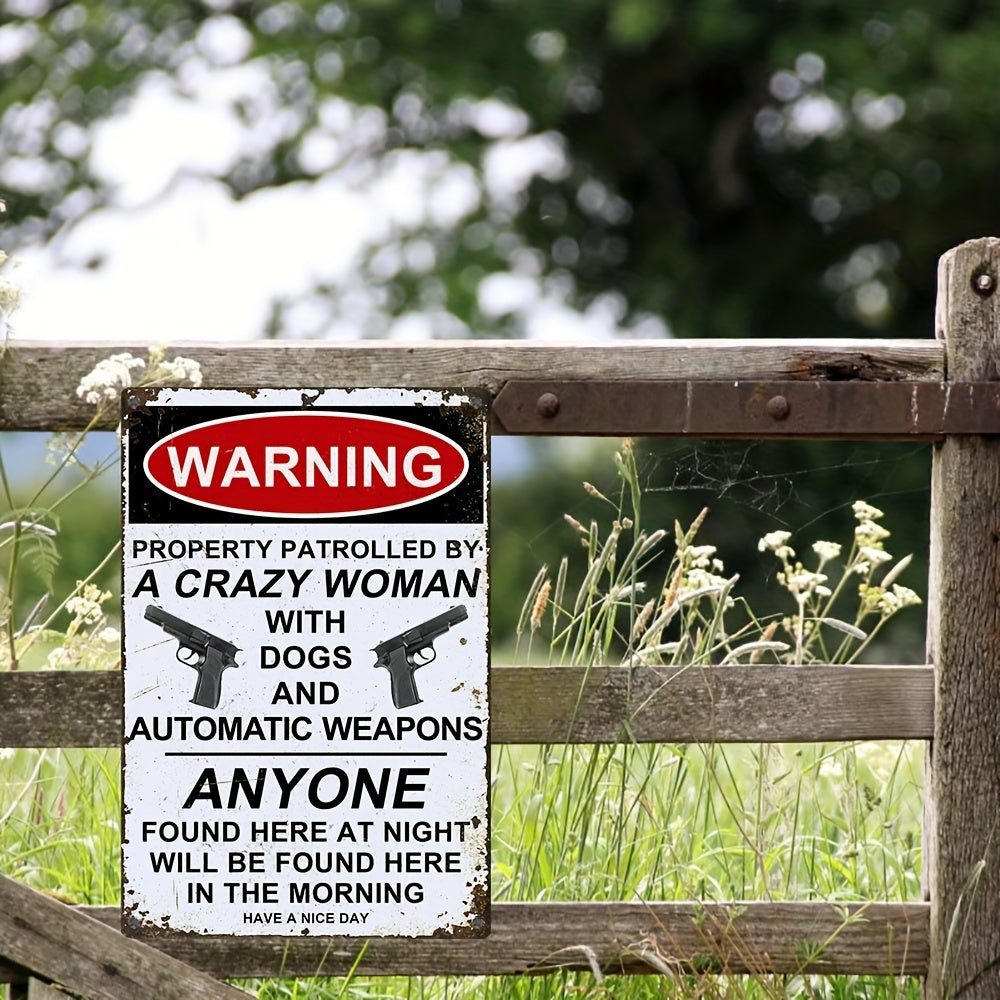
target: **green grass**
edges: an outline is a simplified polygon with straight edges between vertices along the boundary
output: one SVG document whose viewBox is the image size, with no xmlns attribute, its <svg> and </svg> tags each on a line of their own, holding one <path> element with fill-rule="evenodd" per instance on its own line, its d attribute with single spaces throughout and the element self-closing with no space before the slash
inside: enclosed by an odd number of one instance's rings
<svg viewBox="0 0 1000 1000">
<path fill-rule="evenodd" d="M 623 745 L 496 746 L 492 752 L 492 836 L 493 898 L 498 901 L 746 901 L 750 900 L 919 901 L 923 745 L 869 742 L 841 745 Z M 641 521 L 642 497 L 629 447 L 615 456 L 622 485 L 609 532 L 569 521 L 587 550 L 587 569 L 574 586 L 564 560 L 553 578 L 543 567 L 526 599 L 519 626 L 520 660 L 580 665 L 771 662 L 849 662 L 866 649 L 887 619 L 917 598 L 896 581 L 908 564 L 883 552 L 885 533 L 867 506 L 858 512 L 860 532 L 841 559 L 823 542 L 804 569 L 785 537 L 770 537 L 761 559 L 780 560 L 775 607 L 758 616 L 739 597 L 736 577 L 726 577 L 710 546 L 694 544 L 701 519 L 688 529 L 644 531 Z M 0 750 L 0 871 L 78 904 L 119 903 L 119 754 L 109 750 Z M 554 997 L 801 998 L 895 1000 L 919 996 L 918 981 L 881 976 L 723 976 L 708 952 L 699 973 L 610 977 L 601 970 L 520 977 L 401 977 L 243 981 L 259 998 L 395 998 L 523 1000 Z M 64 643 L 71 662 L 84 669 L 114 665 L 97 611 L 93 620 L 79 612 Z M 60 647 L 53 637 L 38 631 L 36 657 Z M 803 940 L 803 965 L 823 946 Z"/>
<path fill-rule="evenodd" d="M 860 744 L 834 747 L 624 745 L 616 747 L 502 747 L 494 750 L 494 899 L 633 899 L 656 900 L 919 899 L 920 776 L 922 753 L 916 745 Z"/>
<path fill-rule="evenodd" d="M 493 892 L 495 900 L 704 900 L 800 899 L 913 901 L 920 898 L 921 745 L 869 743 L 837 746 L 684 746 L 662 745 L 495 747 L 493 751 Z M 0 870 L 74 902 L 116 904 L 119 898 L 118 752 L 20 750 L 3 757 L 0 796 Z M 917 984 L 878 977 L 662 977 L 596 977 L 591 973 L 564 973 L 535 978 L 461 978 L 244 981 L 260 998 L 309 997 L 531 998 L 564 995 L 628 997 L 917 997 Z"/>
<path fill-rule="evenodd" d="M 119 853 L 120 829 L 119 751 L 115 750 L 0 750 L 0 871 L 33 887 L 50 891 L 69 901 L 88 904 L 118 903 L 120 887 Z"/>
</svg>

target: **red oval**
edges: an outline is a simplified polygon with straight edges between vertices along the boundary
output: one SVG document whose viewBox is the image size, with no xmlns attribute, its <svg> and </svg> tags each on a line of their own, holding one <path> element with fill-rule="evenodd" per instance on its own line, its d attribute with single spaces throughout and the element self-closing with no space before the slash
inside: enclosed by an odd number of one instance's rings
<svg viewBox="0 0 1000 1000">
<path fill-rule="evenodd" d="M 155 443 L 143 460 L 146 477 L 162 491 L 188 502 L 216 510 L 269 517 L 297 517 L 308 518 L 354 516 L 396 510 L 425 502 L 449 492 L 463 480 L 469 468 L 468 456 L 457 443 L 435 431 L 387 417 L 345 412 L 312 411 L 304 412 L 249 414 L 206 422 L 176 432 Z"/>
</svg>

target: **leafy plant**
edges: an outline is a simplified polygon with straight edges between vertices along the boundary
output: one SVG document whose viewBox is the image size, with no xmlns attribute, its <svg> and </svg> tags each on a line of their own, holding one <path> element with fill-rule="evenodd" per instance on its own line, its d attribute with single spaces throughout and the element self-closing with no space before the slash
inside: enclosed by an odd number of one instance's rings
<svg viewBox="0 0 1000 1000">
<path fill-rule="evenodd" d="M 8 670 L 17 670 L 22 664 L 65 668 L 72 665 L 106 665 L 111 648 L 118 645 L 117 631 L 110 626 L 100 606 L 112 596 L 93 582 L 116 554 L 116 544 L 85 579 L 78 580 L 69 593 L 55 594 L 55 571 L 59 563 L 59 510 L 67 506 L 86 487 L 119 461 L 117 451 L 92 463 L 80 457 L 86 436 L 105 419 L 108 410 L 118 407 L 121 391 L 127 385 L 200 384 L 201 374 L 197 363 L 180 356 L 168 361 L 162 348 L 153 348 L 147 361 L 122 352 L 102 361 L 78 383 L 77 395 L 96 409 L 86 428 L 76 433 L 58 432 L 49 437 L 45 461 L 50 469 L 39 485 L 30 487 L 28 499 L 19 499 L 0 450 L 0 488 L 7 507 L 6 520 L 0 524 L 0 552 L 5 556 L 6 572 L 0 578 L 0 634 Z M 42 585 L 42 596 L 29 602 L 27 611 L 19 593 L 29 584 Z M 69 613 L 70 622 L 63 631 L 56 627 L 63 613 Z M 0 279 L 0 316 L 2 320 L 2 283 Z"/>
<path fill-rule="evenodd" d="M 622 744 L 615 746 L 542 746 L 533 756 L 521 747 L 499 749 L 493 814 L 503 816 L 494 839 L 495 892 L 499 898 L 736 900 L 765 899 L 905 900 L 919 897 L 920 756 L 905 744 L 695 746 Z M 714 546 L 699 541 L 707 510 L 686 529 L 676 523 L 672 532 L 642 525 L 642 497 L 630 441 L 614 457 L 621 486 L 614 500 L 583 484 L 612 509 L 610 529 L 566 518 L 588 555 L 579 585 L 571 584 L 565 557 L 554 574 L 542 567 L 523 604 L 518 629 L 523 657 L 599 670 L 610 664 L 673 666 L 767 663 L 851 663 L 864 653 L 887 620 L 920 599 L 897 581 L 910 562 L 888 554 L 882 512 L 863 501 L 853 505 L 856 523 L 850 546 L 817 540 L 806 563 L 797 558 L 789 531 L 770 532 L 758 547 L 778 560 L 776 603 L 790 610 L 757 614 L 739 594 L 739 577 L 727 575 Z M 892 980 L 818 979 L 805 972 L 830 941 L 803 939 L 798 945 L 803 973 L 787 979 L 762 973 L 747 979 L 706 975 L 722 970 L 703 956 L 701 977 L 675 979 L 675 996 L 898 996 L 917 987 Z M 676 978 L 679 968 L 648 942 L 635 944 L 650 966 Z M 732 929 L 721 930 L 726 945 L 752 968 L 752 957 Z"/>
<path fill-rule="evenodd" d="M 706 508 L 687 529 L 675 522 L 672 537 L 663 527 L 650 531 L 641 526 L 642 496 L 632 442 L 627 440 L 614 457 L 621 483 L 621 497 L 615 502 L 585 482 L 585 491 L 607 502 L 613 511 L 611 528 L 603 537 L 596 519 L 587 526 L 566 514 L 587 553 L 586 571 L 575 591 L 568 590 L 568 560 L 564 557 L 553 581 L 545 566 L 537 575 L 523 606 L 516 633 L 520 640 L 527 631 L 527 657 L 548 613 L 548 661 L 581 665 L 616 662 L 646 665 L 778 662 L 804 664 L 813 662 L 850 663 L 858 659 L 888 620 L 904 608 L 921 603 L 916 592 L 896 582 L 912 560 L 909 555 L 895 562 L 883 545 L 891 533 L 880 524 L 884 512 L 861 500 L 853 505 L 857 525 L 846 558 L 835 568 L 844 547 L 824 539 L 813 543 L 814 566 L 808 568 L 796 556 L 788 530 L 771 531 L 758 541 L 760 552 L 772 552 L 782 566 L 774 578 L 783 591 L 778 603 L 792 601 L 793 613 L 758 616 L 738 594 L 739 576 L 728 576 L 714 545 L 695 543 L 709 513 Z M 673 540 L 673 551 L 664 557 L 668 539 Z M 654 572 L 658 586 L 649 595 Z M 853 600 L 854 610 L 839 611 Z"/>
</svg>

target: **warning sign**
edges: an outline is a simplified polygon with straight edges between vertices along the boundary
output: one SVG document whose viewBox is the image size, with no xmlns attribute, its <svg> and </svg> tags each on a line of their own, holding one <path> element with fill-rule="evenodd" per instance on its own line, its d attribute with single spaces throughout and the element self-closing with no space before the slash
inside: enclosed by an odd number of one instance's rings
<svg viewBox="0 0 1000 1000">
<path fill-rule="evenodd" d="M 486 405 L 479 398 L 445 390 L 126 390 L 123 423 L 124 535 L 123 539 L 124 715 L 123 929 L 128 933 L 484 936 L 488 931 L 488 686 Z"/>
</svg>

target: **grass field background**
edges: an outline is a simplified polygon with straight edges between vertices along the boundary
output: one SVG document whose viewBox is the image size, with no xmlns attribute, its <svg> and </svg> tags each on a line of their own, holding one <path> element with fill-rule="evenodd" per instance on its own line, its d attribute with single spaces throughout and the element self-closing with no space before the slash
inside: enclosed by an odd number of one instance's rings
<svg viewBox="0 0 1000 1000">
<path fill-rule="evenodd" d="M 495 901 L 734 900 L 919 901 L 923 745 L 896 742 L 828 745 L 686 745 L 660 744 L 497 746 L 492 747 L 492 888 Z M 909 563 L 886 553 L 882 514 L 865 504 L 857 505 L 855 536 L 841 545 L 820 541 L 797 555 L 790 532 L 771 532 L 758 546 L 776 581 L 775 607 L 759 615 L 739 596 L 738 578 L 728 576 L 714 549 L 697 538 L 703 518 L 688 526 L 648 529 L 641 523 L 642 494 L 630 448 L 615 453 L 620 488 L 609 504 L 608 524 L 568 522 L 588 553 L 581 579 L 573 580 L 566 561 L 538 572 L 521 609 L 516 646 L 504 655 L 517 662 L 574 664 L 600 670 L 601 663 L 700 664 L 755 662 L 851 662 L 866 651 L 887 620 L 918 599 L 897 581 Z M 119 754 L 117 750 L 6 750 L 0 751 L 0 870 L 76 904 L 119 903 Z M 615 976 L 600 971 L 511 978 L 364 978 L 241 982 L 261 998 L 310 997 L 538 998 L 557 996 L 671 997 L 894 998 L 919 996 L 918 981 L 875 976 Z M 66 633 L 39 630 L 19 667 L 109 669 L 117 662 L 101 605 L 111 595 L 81 586 L 64 604 L 74 617 Z"/>
</svg>

